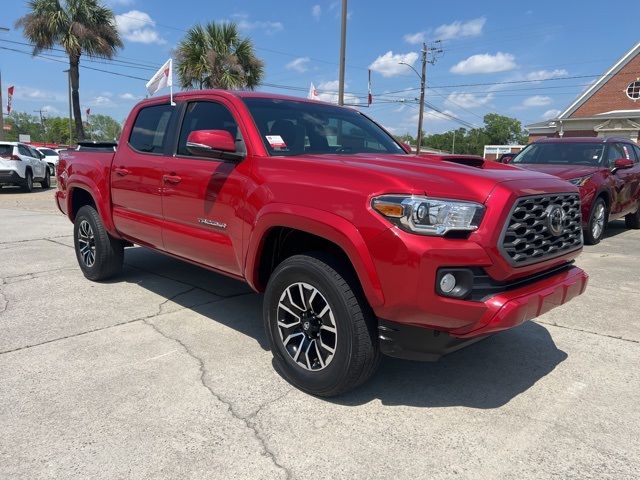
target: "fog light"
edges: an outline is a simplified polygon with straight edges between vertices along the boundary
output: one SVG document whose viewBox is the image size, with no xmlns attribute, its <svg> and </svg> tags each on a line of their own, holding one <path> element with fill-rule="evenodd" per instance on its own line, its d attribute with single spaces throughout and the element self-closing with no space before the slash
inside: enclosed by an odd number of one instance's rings
<svg viewBox="0 0 640 480">
<path fill-rule="evenodd" d="M 454 275 L 450 273 L 446 273 L 448 274 L 443 275 L 440 281 L 440 290 L 444 293 L 451 293 L 456 286 L 456 279 Z"/>
</svg>

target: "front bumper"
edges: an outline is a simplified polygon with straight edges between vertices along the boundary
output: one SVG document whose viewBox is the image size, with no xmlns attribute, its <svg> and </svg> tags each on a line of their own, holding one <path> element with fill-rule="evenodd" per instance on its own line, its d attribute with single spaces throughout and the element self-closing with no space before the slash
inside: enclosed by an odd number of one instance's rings
<svg viewBox="0 0 640 480">
<path fill-rule="evenodd" d="M 436 360 L 442 356 L 484 338 L 490 334 L 512 328 L 537 317 L 585 292 L 588 281 L 588 274 L 577 267 L 571 267 L 561 272 L 518 288 L 512 289 L 493 296 L 482 302 L 463 301 L 476 305 L 480 314 L 476 320 L 462 327 L 446 331 L 381 320 L 379 324 L 379 339 L 382 352 L 391 356 L 416 360 Z M 455 310 L 450 315 L 455 316 Z"/>
</svg>

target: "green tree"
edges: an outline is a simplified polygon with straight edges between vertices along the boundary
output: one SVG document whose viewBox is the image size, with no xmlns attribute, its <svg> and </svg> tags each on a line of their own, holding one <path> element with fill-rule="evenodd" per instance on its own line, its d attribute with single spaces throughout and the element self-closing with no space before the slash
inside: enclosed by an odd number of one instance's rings
<svg viewBox="0 0 640 480">
<path fill-rule="evenodd" d="M 119 138 L 122 128 L 119 122 L 118 122 L 110 116 L 97 114 L 90 117 L 90 125 L 91 139 L 99 141 L 114 141 Z"/>
<path fill-rule="evenodd" d="M 70 132 L 69 119 L 62 117 L 50 117 L 45 120 L 46 126 L 46 142 L 60 144 L 69 144 L 69 134 Z M 77 139 L 74 129 L 71 129 L 72 142 L 75 143 Z"/>
<path fill-rule="evenodd" d="M 521 122 L 519 120 L 494 113 L 491 113 L 484 116 L 484 130 L 487 136 L 488 144 L 500 145 L 509 144 L 519 144 L 526 143 L 527 136 L 523 130 Z"/>
<path fill-rule="evenodd" d="M 93 57 L 111 59 L 123 45 L 117 30 L 113 11 L 99 3 L 99 0 L 29 0 L 28 5 L 30 12 L 16 21 L 16 27 L 22 27 L 24 35 L 33 46 L 33 53 L 37 54 L 44 50 L 49 50 L 59 44 L 67 53 L 69 60 L 70 77 L 72 94 L 73 114 L 75 122 L 75 131 L 77 138 L 84 139 L 85 135 L 82 121 L 79 94 L 79 71 L 80 59 L 83 54 Z"/>
<path fill-rule="evenodd" d="M 5 139 L 8 141 L 18 141 L 20 135 L 29 135 L 32 141 L 40 141 L 44 140 L 44 130 L 39 118 L 27 113 L 14 111 L 5 119 L 5 123 L 11 128 L 5 133 Z"/>
<path fill-rule="evenodd" d="M 224 23 L 218 24 L 211 22 L 204 26 L 198 25 L 190 28 L 186 35 L 178 45 L 176 55 L 178 76 L 182 87 L 188 89 L 203 88 L 239 89 L 244 88 L 253 89 L 258 86 L 264 75 L 264 63 L 256 56 L 254 47 L 250 39 L 241 37 L 236 24 L 232 23 Z"/>
</svg>

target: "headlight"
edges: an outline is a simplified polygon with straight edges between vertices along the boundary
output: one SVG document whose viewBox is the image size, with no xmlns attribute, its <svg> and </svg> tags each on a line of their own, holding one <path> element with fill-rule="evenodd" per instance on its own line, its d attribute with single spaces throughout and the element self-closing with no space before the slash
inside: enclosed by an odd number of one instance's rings
<svg viewBox="0 0 640 480">
<path fill-rule="evenodd" d="M 593 175 L 589 175 L 585 176 L 572 179 L 569 180 L 569 182 L 579 187 L 581 187 L 585 185 L 592 176 Z"/>
<path fill-rule="evenodd" d="M 479 203 L 444 199 L 438 199 L 421 196 L 383 195 L 372 199 L 372 208 L 403 230 L 424 235 L 442 236 L 451 231 L 473 231 L 477 229 L 484 213 L 485 207 Z"/>
</svg>

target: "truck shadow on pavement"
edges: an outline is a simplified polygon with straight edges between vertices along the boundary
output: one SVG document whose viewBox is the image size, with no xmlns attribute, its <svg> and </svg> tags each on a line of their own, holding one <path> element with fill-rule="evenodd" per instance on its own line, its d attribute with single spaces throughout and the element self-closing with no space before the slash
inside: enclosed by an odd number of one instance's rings
<svg viewBox="0 0 640 480">
<path fill-rule="evenodd" d="M 438 407 L 461 406 L 482 409 L 498 408 L 533 386 L 567 358 L 567 354 L 557 348 L 547 329 L 535 322 L 528 322 L 518 328 L 495 335 L 432 363 L 407 361 L 383 357 L 378 371 L 369 382 L 354 391 L 339 397 L 327 400 L 333 403 L 348 406 L 362 405 L 377 399 L 385 405 L 401 405 L 421 407 Z M 135 283 L 179 305 L 235 330 L 253 339 L 264 349 L 268 349 L 262 319 L 262 296 L 254 293 L 243 283 L 143 248 L 127 248 L 125 259 L 127 267 L 123 275 L 117 280 Z M 176 281 L 183 285 L 182 294 L 176 294 Z"/>
</svg>

